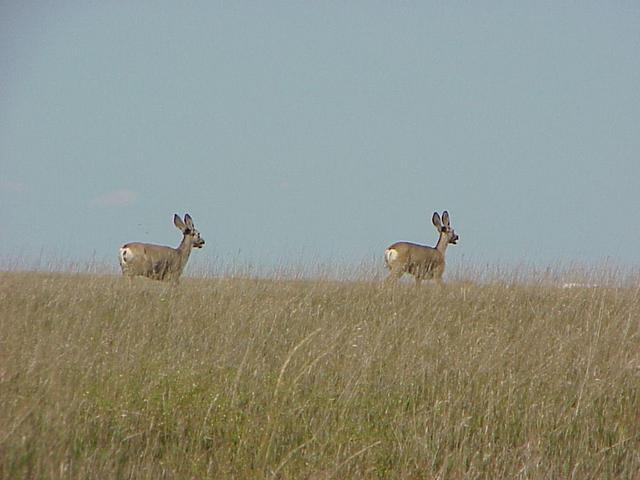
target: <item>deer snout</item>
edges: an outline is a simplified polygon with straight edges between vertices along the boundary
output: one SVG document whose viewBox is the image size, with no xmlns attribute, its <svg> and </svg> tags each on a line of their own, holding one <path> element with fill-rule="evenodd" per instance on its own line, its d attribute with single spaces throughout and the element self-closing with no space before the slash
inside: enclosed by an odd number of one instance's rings
<svg viewBox="0 0 640 480">
<path fill-rule="evenodd" d="M 449 243 L 456 245 L 459 238 L 459 237 L 455 232 L 451 239 Z"/>
</svg>

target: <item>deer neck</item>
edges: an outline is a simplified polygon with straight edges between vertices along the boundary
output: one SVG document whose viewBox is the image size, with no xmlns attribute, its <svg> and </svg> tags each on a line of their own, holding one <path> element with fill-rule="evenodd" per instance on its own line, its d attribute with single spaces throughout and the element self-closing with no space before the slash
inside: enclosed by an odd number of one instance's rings
<svg viewBox="0 0 640 480">
<path fill-rule="evenodd" d="M 449 239 L 447 234 L 443 232 L 441 232 L 437 243 L 435 249 L 437 250 L 444 256 L 446 250 L 449 243 Z"/>
<path fill-rule="evenodd" d="M 182 240 L 180 244 L 176 250 L 180 258 L 181 268 L 186 264 L 189 257 L 192 249 L 191 244 L 191 239 L 192 240 L 190 235 L 184 235 Z"/>
</svg>

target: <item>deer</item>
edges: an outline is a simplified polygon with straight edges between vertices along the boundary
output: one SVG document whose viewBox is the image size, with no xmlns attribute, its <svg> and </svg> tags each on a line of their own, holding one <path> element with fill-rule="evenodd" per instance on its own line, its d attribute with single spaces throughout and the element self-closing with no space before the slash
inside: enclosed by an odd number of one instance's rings
<svg viewBox="0 0 640 480">
<path fill-rule="evenodd" d="M 182 233 L 183 237 L 181 242 L 177 248 L 138 242 L 128 243 L 122 246 L 119 251 L 119 261 L 123 276 L 130 278 L 140 276 L 155 280 L 171 282 L 177 284 L 189 258 L 192 248 L 202 248 L 205 242 L 194 226 L 191 216 L 187 212 L 183 220 L 175 213 L 173 223 Z"/>
<path fill-rule="evenodd" d="M 408 242 L 397 242 L 388 247 L 385 251 L 385 263 L 390 272 L 386 282 L 397 282 L 406 272 L 414 276 L 416 285 L 420 285 L 421 281 L 425 279 L 432 279 L 441 284 L 445 266 L 445 252 L 449 244 L 457 244 L 459 237 L 451 227 L 449 213 L 444 210 L 441 218 L 437 211 L 433 213 L 432 222 L 439 234 L 439 238 L 435 247 L 426 246 Z"/>
</svg>

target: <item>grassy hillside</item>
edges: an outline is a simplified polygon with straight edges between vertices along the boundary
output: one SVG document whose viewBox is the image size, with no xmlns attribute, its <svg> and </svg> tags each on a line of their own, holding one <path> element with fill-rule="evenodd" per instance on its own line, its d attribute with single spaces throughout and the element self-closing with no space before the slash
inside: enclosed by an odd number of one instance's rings
<svg viewBox="0 0 640 480">
<path fill-rule="evenodd" d="M 143 279 L 130 285 L 118 276 L 0 272 L 0 477 L 4 478 L 137 478 L 633 478 L 640 470 L 640 290 L 636 288 L 569 288 L 489 284 L 386 288 L 382 283 L 237 279 L 186 279 L 175 289 Z"/>
</svg>

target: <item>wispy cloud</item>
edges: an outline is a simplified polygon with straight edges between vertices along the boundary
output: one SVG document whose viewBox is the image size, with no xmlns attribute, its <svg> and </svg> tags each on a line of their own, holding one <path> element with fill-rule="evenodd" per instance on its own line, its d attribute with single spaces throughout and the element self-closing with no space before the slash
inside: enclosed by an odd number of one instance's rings
<svg viewBox="0 0 640 480">
<path fill-rule="evenodd" d="M 25 183 L 17 181 L 0 181 L 0 191 L 4 193 L 17 194 L 25 193 L 27 189 L 27 185 Z"/>
<path fill-rule="evenodd" d="M 133 191 L 125 189 L 112 191 L 96 197 L 91 200 L 90 204 L 95 207 L 123 207 L 131 205 L 136 201 L 138 194 Z"/>
</svg>

